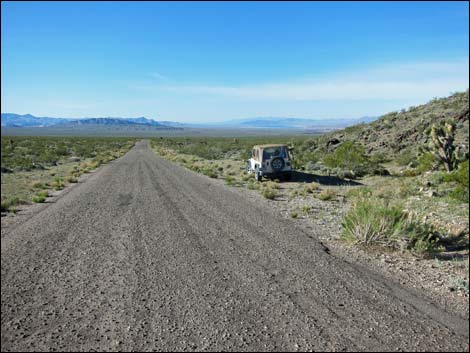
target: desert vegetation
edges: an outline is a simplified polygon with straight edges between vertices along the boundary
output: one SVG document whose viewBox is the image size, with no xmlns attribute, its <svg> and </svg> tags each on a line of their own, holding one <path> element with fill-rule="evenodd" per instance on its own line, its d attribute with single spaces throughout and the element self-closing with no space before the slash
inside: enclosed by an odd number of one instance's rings
<svg viewBox="0 0 470 353">
<path fill-rule="evenodd" d="M 342 239 L 364 246 L 380 246 L 398 250 L 409 250 L 415 253 L 429 253 L 444 250 L 450 239 L 464 240 L 468 245 L 468 204 L 469 200 L 468 135 L 468 91 L 454 94 L 446 99 L 436 99 L 424 105 L 388 114 L 371 124 L 362 124 L 320 136 L 251 137 L 239 138 L 161 138 L 152 140 L 152 146 L 158 154 L 190 169 L 216 179 L 223 179 L 228 186 L 243 187 L 259 192 L 266 199 L 276 201 L 282 200 L 313 199 L 334 204 L 341 199 L 347 200 L 342 223 Z M 245 164 L 253 145 L 265 143 L 283 143 L 288 145 L 297 171 L 297 179 L 290 183 L 281 183 L 273 181 L 259 183 L 245 173 Z M 309 215 L 309 206 L 298 206 L 289 213 L 291 219 Z"/>
<path fill-rule="evenodd" d="M 44 202 L 49 194 L 48 190 L 61 190 L 68 184 L 77 182 L 81 174 L 89 172 L 103 164 L 121 156 L 133 146 L 135 140 L 128 138 L 89 138 L 67 137 L 18 137 L 2 136 L 1 143 L 1 169 L 2 179 L 1 208 L 2 212 L 15 211 L 16 206 L 33 202 L 38 203 Z"/>
</svg>

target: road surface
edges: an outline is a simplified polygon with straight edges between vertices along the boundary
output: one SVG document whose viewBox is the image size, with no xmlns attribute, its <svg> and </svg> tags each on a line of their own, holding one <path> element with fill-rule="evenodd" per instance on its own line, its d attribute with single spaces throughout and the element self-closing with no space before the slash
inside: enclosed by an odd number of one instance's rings
<svg viewBox="0 0 470 353">
<path fill-rule="evenodd" d="M 98 170 L 85 182 L 75 186 L 21 224 L 2 231 L 1 264 L 1 351 L 65 350 L 70 351 L 176 351 L 210 350 L 239 351 L 307 350 L 350 351 L 429 350 L 468 351 L 469 321 L 449 314 L 409 291 L 364 268 L 349 264 L 333 256 L 310 234 L 298 229 L 289 220 L 277 218 L 272 211 L 236 190 L 158 158 L 143 140 L 120 159 Z"/>
</svg>

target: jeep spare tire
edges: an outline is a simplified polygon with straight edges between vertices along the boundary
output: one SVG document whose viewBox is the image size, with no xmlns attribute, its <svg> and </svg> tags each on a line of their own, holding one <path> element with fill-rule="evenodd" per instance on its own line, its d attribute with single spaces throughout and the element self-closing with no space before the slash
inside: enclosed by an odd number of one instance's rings
<svg viewBox="0 0 470 353">
<path fill-rule="evenodd" d="M 277 172 L 282 170 L 284 167 L 285 163 L 283 159 L 278 157 L 276 158 L 274 158 L 271 162 L 271 166 L 273 170 Z"/>
</svg>

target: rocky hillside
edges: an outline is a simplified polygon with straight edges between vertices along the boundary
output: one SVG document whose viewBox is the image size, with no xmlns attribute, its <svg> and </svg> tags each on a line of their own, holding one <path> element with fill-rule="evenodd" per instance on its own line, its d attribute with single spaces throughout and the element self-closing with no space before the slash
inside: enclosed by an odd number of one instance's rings
<svg viewBox="0 0 470 353">
<path fill-rule="evenodd" d="M 370 124 L 359 124 L 327 135 L 323 137 L 326 147 L 336 146 L 345 141 L 354 141 L 359 142 L 365 146 L 368 154 L 382 153 L 394 155 L 405 150 L 413 151 L 420 145 L 426 143 L 425 131 L 434 124 L 449 118 L 454 118 L 457 124 L 456 133 L 456 143 L 465 145 L 468 151 L 469 141 L 469 95 L 468 91 L 456 93 L 446 98 L 434 99 L 426 104 L 405 109 L 399 112 L 392 112 L 385 115 Z"/>
</svg>

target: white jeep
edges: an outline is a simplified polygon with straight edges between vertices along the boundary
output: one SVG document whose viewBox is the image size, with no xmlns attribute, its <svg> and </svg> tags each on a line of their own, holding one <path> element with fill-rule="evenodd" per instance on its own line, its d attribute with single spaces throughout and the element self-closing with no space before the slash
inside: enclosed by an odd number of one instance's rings
<svg viewBox="0 0 470 353">
<path fill-rule="evenodd" d="M 253 147 L 251 157 L 247 162 L 246 171 L 250 174 L 254 174 L 257 181 L 261 181 L 262 177 L 275 178 L 290 180 L 292 175 L 292 162 L 287 145 L 271 144 L 267 145 L 258 145 Z"/>
</svg>

